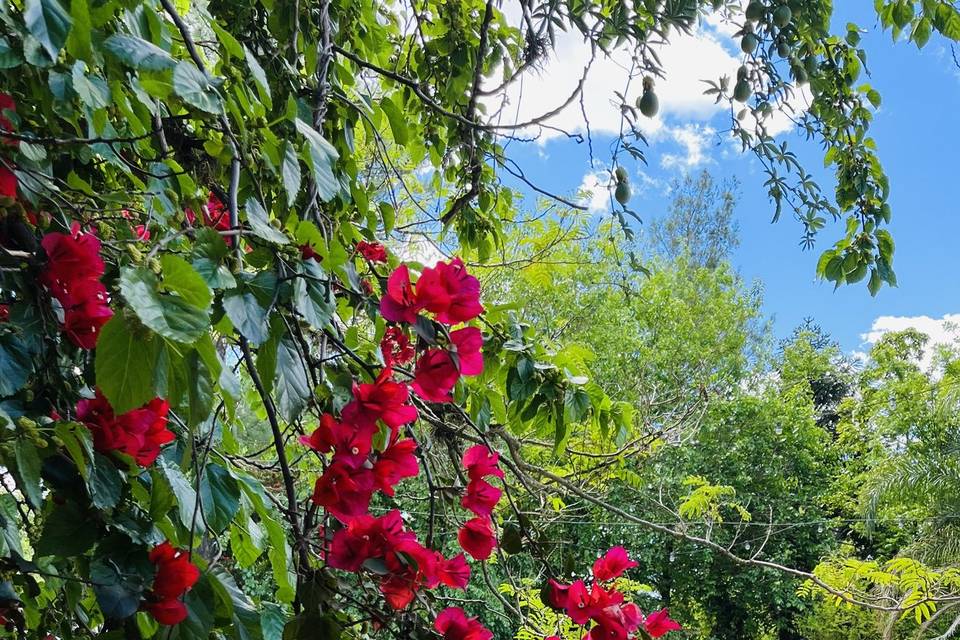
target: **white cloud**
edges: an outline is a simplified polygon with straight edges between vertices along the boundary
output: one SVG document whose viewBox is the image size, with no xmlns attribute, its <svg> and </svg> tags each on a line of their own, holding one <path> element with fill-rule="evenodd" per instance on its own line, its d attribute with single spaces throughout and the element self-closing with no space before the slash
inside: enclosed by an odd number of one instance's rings
<svg viewBox="0 0 960 640">
<path fill-rule="evenodd" d="M 686 120 L 706 121 L 726 107 L 703 93 L 705 80 L 716 80 L 723 75 L 734 75 L 741 62 L 721 42 L 715 33 L 706 26 L 698 25 L 691 34 L 672 34 L 670 42 L 657 50 L 666 78 L 657 80 L 655 88 L 661 111 L 654 120 L 640 116 L 638 124 L 645 135 L 657 136 L 664 127 L 664 117 Z M 575 90 L 591 57 L 590 45 L 572 28 L 558 35 L 556 48 L 538 70 L 529 72 L 507 89 L 506 96 L 493 96 L 485 102 L 489 114 L 499 111 L 497 119 L 502 123 L 522 123 L 557 109 Z M 617 134 L 621 126 L 620 103 L 614 92 L 626 93 L 627 100 L 632 103 L 642 91 L 640 74 L 630 80 L 632 51 L 620 48 L 608 56 L 599 50 L 585 81 L 582 98 L 583 108 L 577 99 L 547 120 L 549 125 L 571 133 L 585 133 L 584 111 L 592 133 Z M 540 142 L 563 136 L 561 131 L 543 129 Z M 536 127 L 530 133 L 537 134 Z"/>
<path fill-rule="evenodd" d="M 602 213 L 610 211 L 610 196 L 609 185 L 611 177 L 609 171 L 602 171 L 598 172 L 590 172 L 585 174 L 577 191 L 581 196 L 579 200 L 582 204 L 586 205 L 591 213 Z"/>
<path fill-rule="evenodd" d="M 716 130 L 711 127 L 691 123 L 680 127 L 669 129 L 669 135 L 685 149 L 685 155 L 671 154 L 664 154 L 661 158 L 661 165 L 665 168 L 672 168 L 679 167 L 688 169 L 712 162 L 712 160 L 705 149 L 716 135 Z"/>
<path fill-rule="evenodd" d="M 911 328 L 918 330 L 930 337 L 920 363 L 924 369 L 929 369 L 932 364 L 934 355 L 937 346 L 957 346 L 960 339 L 960 313 L 956 314 L 946 314 L 940 318 L 932 318 L 928 316 L 881 316 L 875 319 L 870 330 L 860 336 L 864 344 L 872 345 L 879 341 L 885 333 L 900 331 Z"/>
</svg>

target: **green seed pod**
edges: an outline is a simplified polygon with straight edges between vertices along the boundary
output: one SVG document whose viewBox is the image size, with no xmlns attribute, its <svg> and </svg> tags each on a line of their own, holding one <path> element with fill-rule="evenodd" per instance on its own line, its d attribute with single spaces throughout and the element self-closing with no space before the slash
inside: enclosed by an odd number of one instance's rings
<svg viewBox="0 0 960 640">
<path fill-rule="evenodd" d="M 773 12 L 773 23 L 782 28 L 788 25 L 792 18 L 792 11 L 787 5 L 781 5 Z"/>
<path fill-rule="evenodd" d="M 500 540 L 500 547 L 507 553 L 513 555 L 523 551 L 523 545 L 521 533 L 518 527 L 513 524 L 507 524 L 504 528 Z"/>
<path fill-rule="evenodd" d="M 751 92 L 751 88 L 749 82 L 745 80 L 739 80 L 735 86 L 733 94 L 734 99 L 739 102 L 745 102 L 750 98 Z"/>
<path fill-rule="evenodd" d="M 637 102 L 637 106 L 643 115 L 647 117 L 652 118 L 656 116 L 659 110 L 659 104 L 657 96 L 652 89 L 645 91 Z"/>
<path fill-rule="evenodd" d="M 759 20 L 763 17 L 765 10 L 763 3 L 758 0 L 753 0 L 748 5 L 745 11 L 745 17 L 749 20 Z"/>
<path fill-rule="evenodd" d="M 620 182 L 616 187 L 614 196 L 619 204 L 626 205 L 630 200 L 632 195 L 630 187 L 627 182 Z"/>
<path fill-rule="evenodd" d="M 778 55 L 782 58 L 786 58 L 790 56 L 791 50 L 789 44 L 784 41 L 780 41 L 777 46 L 777 51 Z"/>
<path fill-rule="evenodd" d="M 622 166 L 618 166 L 615 170 L 616 179 L 618 183 L 626 182 L 628 179 L 628 173 L 626 169 Z"/>
<path fill-rule="evenodd" d="M 748 76 L 748 69 L 746 65 L 742 65 L 738 68 L 737 75 L 737 79 L 738 81 L 742 80 L 746 80 Z"/>
<path fill-rule="evenodd" d="M 746 33 L 741 40 L 741 50 L 747 54 L 753 54 L 759 46 L 759 39 L 754 33 Z"/>
</svg>

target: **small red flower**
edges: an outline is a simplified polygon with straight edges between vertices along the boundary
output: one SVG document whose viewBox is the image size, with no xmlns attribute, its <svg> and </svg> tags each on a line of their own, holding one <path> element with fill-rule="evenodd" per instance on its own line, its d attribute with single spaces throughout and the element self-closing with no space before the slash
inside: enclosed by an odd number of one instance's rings
<svg viewBox="0 0 960 640">
<path fill-rule="evenodd" d="M 616 546 L 608 550 L 605 555 L 597 559 L 593 566 L 593 573 L 596 580 L 601 582 L 605 582 L 619 577 L 628 569 L 638 566 L 637 562 L 630 560 L 626 551 L 623 546 Z"/>
<path fill-rule="evenodd" d="M 388 327 L 385 332 L 380 344 L 381 351 L 385 364 L 389 367 L 395 364 L 403 365 L 409 363 L 413 358 L 415 354 L 415 350 L 406 333 L 398 327 Z"/>
<path fill-rule="evenodd" d="M 465 451 L 462 457 L 462 463 L 467 472 L 468 476 L 471 480 L 494 476 L 502 479 L 504 476 L 503 472 L 498 466 L 499 454 L 490 450 L 486 445 L 478 444 L 471 447 Z"/>
<path fill-rule="evenodd" d="M 301 436 L 300 442 L 312 449 L 324 453 L 334 452 L 336 460 L 344 462 L 349 466 L 355 468 L 363 464 L 366 460 L 372 448 L 372 441 L 375 430 L 368 425 L 361 428 L 345 422 L 338 422 L 329 414 L 324 414 L 317 429 L 309 436 Z"/>
<path fill-rule="evenodd" d="M 314 503 L 325 508 L 335 517 L 346 524 L 355 518 L 368 514 L 369 504 L 375 489 L 375 480 L 371 470 L 363 467 L 354 468 L 339 460 L 335 460 L 316 481 L 312 499 Z"/>
<path fill-rule="evenodd" d="M 95 449 L 103 453 L 118 452 L 131 456 L 140 465 L 144 467 L 150 466 L 158 457 L 162 445 L 174 440 L 175 435 L 166 428 L 169 404 L 165 399 L 156 398 L 144 406 L 116 417 L 108 401 L 97 388 L 94 399 L 83 399 L 78 402 L 76 408 L 76 418 L 91 430 Z"/>
<path fill-rule="evenodd" d="M 18 183 L 16 176 L 12 171 L 2 164 L 0 164 L 0 196 L 3 196 L 11 198 L 16 198 L 17 193 Z"/>
<path fill-rule="evenodd" d="M 433 348 L 428 350 L 418 359 L 414 373 L 414 379 L 411 385 L 414 391 L 423 399 L 432 402 L 443 403 L 452 402 L 453 398 L 450 393 L 459 379 L 460 375 L 456 364 L 448 351 L 444 349 Z"/>
<path fill-rule="evenodd" d="M 480 293 L 480 284 L 476 277 L 468 275 L 464 264 L 458 257 L 448 263 L 439 261 L 433 268 L 425 268 L 417 283 L 417 298 L 422 307 L 435 314 L 438 322 L 452 325 L 471 320 L 481 314 L 484 310 L 479 301 Z"/>
<path fill-rule="evenodd" d="M 461 506 L 478 516 L 487 517 L 491 515 L 494 508 L 499 501 L 502 494 L 501 490 L 497 488 L 480 478 L 469 481 L 464 497 L 461 499 Z"/>
<path fill-rule="evenodd" d="M 476 560 L 487 560 L 496 544 L 496 540 L 490 519 L 478 517 L 466 522 L 460 529 L 458 533 L 458 541 L 461 547 Z"/>
<path fill-rule="evenodd" d="M 98 280 L 89 279 L 71 283 L 59 299 L 64 309 L 63 329 L 69 339 L 78 347 L 89 350 L 96 346 L 100 330 L 114 314 L 110 307 L 106 289 Z"/>
<path fill-rule="evenodd" d="M 356 250 L 366 259 L 375 263 L 387 263 L 387 254 L 386 249 L 382 244 L 375 242 L 361 241 L 356 244 Z"/>
<path fill-rule="evenodd" d="M 342 414 L 343 420 L 357 425 L 374 425 L 378 419 L 382 421 L 394 432 L 401 426 L 417 419 L 418 413 L 415 407 L 408 404 L 409 392 L 406 386 L 391 380 L 392 370 L 387 366 L 374 383 L 354 384 L 353 391 L 354 400 L 344 407 Z"/>
<path fill-rule="evenodd" d="M 454 557 L 437 563 L 437 577 L 440 583 L 452 588 L 464 590 L 469 582 L 471 572 L 470 567 L 467 563 L 465 556 L 461 553 Z"/>
<path fill-rule="evenodd" d="M 201 207 L 202 219 L 202 225 L 221 231 L 227 231 L 231 229 L 230 214 L 228 207 L 221 201 L 213 191 L 209 191 L 207 203 Z M 191 208 L 186 208 L 184 212 L 187 222 L 191 225 L 196 225 L 198 218 L 196 214 Z M 228 246 L 233 246 L 234 237 L 225 237 L 224 240 Z"/>
<path fill-rule="evenodd" d="M 306 243 L 299 246 L 301 257 L 304 260 L 312 259 L 318 262 L 322 260 L 321 256 L 316 252 L 313 246 L 308 243 Z"/>
<path fill-rule="evenodd" d="M 419 467 L 417 459 L 414 453 L 416 449 L 416 442 L 412 439 L 403 439 L 395 442 L 386 448 L 378 457 L 373 467 L 373 473 L 377 487 L 388 496 L 394 496 L 394 486 L 405 478 L 415 477 L 419 472 Z"/>
<path fill-rule="evenodd" d="M 411 282 L 407 265 L 400 265 L 388 278 L 386 291 L 381 299 L 380 310 L 383 317 L 387 320 L 393 322 L 405 322 L 409 324 L 415 323 L 419 312 L 422 306 L 418 300 Z"/>
<path fill-rule="evenodd" d="M 191 563 L 186 552 L 174 548 L 167 540 L 153 549 L 149 555 L 150 561 L 156 565 L 156 572 L 152 588 L 147 592 L 147 601 L 144 606 L 161 624 L 174 625 L 186 618 L 187 612 L 185 606 L 179 600 L 197 581 L 200 574 L 198 568 Z"/>
<path fill-rule="evenodd" d="M 643 623 L 644 627 L 648 634 L 654 638 L 659 638 L 669 632 L 682 629 L 681 625 L 669 617 L 668 610 L 664 608 L 647 616 Z"/>
<path fill-rule="evenodd" d="M 476 618 L 468 617 L 464 611 L 457 607 L 449 607 L 439 614 L 434 624 L 435 630 L 446 640 L 489 640 L 493 639 L 493 633 L 482 626 Z"/>
<path fill-rule="evenodd" d="M 483 361 L 481 352 L 483 344 L 483 339 L 480 329 L 473 327 L 466 327 L 450 333 L 452 349 L 456 354 L 460 373 L 466 376 L 472 376 L 481 374 L 483 370 Z"/>
<path fill-rule="evenodd" d="M 9 305 L 5 304 L 0 304 L 0 322 L 8 322 L 10 314 L 10 309 Z"/>
</svg>

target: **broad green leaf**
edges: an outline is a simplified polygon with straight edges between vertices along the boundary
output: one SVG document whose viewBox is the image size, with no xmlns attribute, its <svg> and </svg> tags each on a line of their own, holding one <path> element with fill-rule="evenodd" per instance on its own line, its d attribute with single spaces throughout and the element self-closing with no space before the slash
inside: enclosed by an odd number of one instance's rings
<svg viewBox="0 0 960 640">
<path fill-rule="evenodd" d="M 204 573 L 183 599 L 187 610 L 187 618 L 171 629 L 168 640 L 204 640 L 211 637 L 211 632 L 215 619 L 215 597 L 209 575 Z"/>
<path fill-rule="evenodd" d="M 220 565 L 211 570 L 209 575 L 211 584 L 219 600 L 224 601 L 228 604 L 232 621 L 230 629 L 236 640 L 262 640 L 260 616 L 252 600 L 240 589 L 232 575 Z"/>
<path fill-rule="evenodd" d="M 294 286 L 294 304 L 297 311 L 316 329 L 323 329 L 328 325 L 336 309 L 336 304 L 325 282 L 326 278 L 322 268 L 312 261 L 304 262 L 301 276 L 295 279 Z"/>
<path fill-rule="evenodd" d="M 170 254 L 160 256 L 160 263 L 163 276 L 161 287 L 178 295 L 189 304 L 200 309 L 207 309 L 212 301 L 212 293 L 202 278 L 184 258 Z"/>
<path fill-rule="evenodd" d="M 114 535 L 102 540 L 90 565 L 90 578 L 94 583 L 94 592 L 101 610 L 108 619 L 124 619 L 134 614 L 140 606 L 144 593 L 152 582 L 155 570 L 154 565 L 149 561 L 146 550 L 132 545 L 124 536 Z"/>
<path fill-rule="evenodd" d="M 235 520 L 230 527 L 230 544 L 233 557 L 242 568 L 250 568 L 262 554 L 265 549 L 265 534 L 261 525 L 248 516 L 244 516 Z"/>
<path fill-rule="evenodd" d="M 255 295 L 247 287 L 242 286 L 225 293 L 222 303 L 226 314 L 236 329 L 254 345 L 261 345 L 269 338 L 269 327 L 267 323 L 267 309 L 261 306 Z"/>
<path fill-rule="evenodd" d="M 0 373 L 0 396 L 10 396 L 17 392 L 27 381 L 33 369 L 33 364 L 30 350 L 27 345 L 10 332 L 9 334 L 0 334 Z"/>
<path fill-rule="evenodd" d="M 190 301 L 199 302 L 209 297 L 209 291 L 202 279 L 184 260 L 177 258 L 185 264 L 196 279 L 185 283 L 165 281 L 163 286 L 174 291 L 185 291 L 189 300 L 179 295 L 164 294 L 160 292 L 161 285 L 154 273 L 143 267 L 129 267 L 121 270 L 120 285 L 122 294 L 143 324 L 162 336 L 178 342 L 193 343 L 209 329 L 209 309 L 199 307 Z M 203 288 L 197 288 L 197 283 L 201 284 Z"/>
<path fill-rule="evenodd" d="M 181 523 L 188 530 L 193 528 L 200 532 L 204 529 L 203 520 L 196 511 L 197 501 L 197 492 L 183 473 L 179 466 L 175 465 L 161 457 L 157 459 L 157 463 L 176 499 Z"/>
<path fill-rule="evenodd" d="M 114 508 L 119 502 L 123 489 L 123 476 L 110 459 L 98 453 L 95 456 L 95 462 L 87 481 L 87 485 L 93 505 L 97 508 L 102 510 Z"/>
<path fill-rule="evenodd" d="M 58 0 L 25 0 L 23 17 L 27 28 L 31 35 L 39 41 L 51 60 L 56 61 L 65 43 L 73 21 Z"/>
<path fill-rule="evenodd" d="M 214 82 L 209 76 L 202 71 L 190 60 L 183 60 L 178 63 L 174 69 L 173 76 L 173 87 L 175 92 L 188 104 L 208 113 L 219 114 L 223 112 L 223 106 Z"/>
<path fill-rule="evenodd" d="M 73 56 L 92 63 L 92 52 L 91 33 L 93 29 L 90 18 L 88 0 L 70 0 L 70 12 L 73 24 L 66 42 L 67 51 Z"/>
<path fill-rule="evenodd" d="M 298 418 L 311 394 L 311 389 L 305 369 L 306 365 L 303 361 L 292 340 L 284 338 L 279 342 L 277 350 L 277 368 L 274 386 L 279 412 L 287 422 L 292 422 Z"/>
<path fill-rule="evenodd" d="M 409 141 L 409 130 L 407 124 L 406 115 L 400 107 L 393 101 L 392 97 L 388 96 L 381 101 L 380 105 L 386 115 L 395 141 L 398 145 L 405 146 Z"/>
<path fill-rule="evenodd" d="M 90 471 L 90 467 L 95 460 L 91 432 L 87 427 L 76 422 L 56 423 L 55 434 L 59 437 L 82 477 L 86 480 Z"/>
<path fill-rule="evenodd" d="M 121 312 L 111 318 L 101 330 L 95 355 L 95 369 L 97 384 L 118 414 L 137 408 L 150 401 L 157 395 L 154 386 L 154 366 L 156 362 L 159 338 L 141 327 L 134 328 Z"/>
<path fill-rule="evenodd" d="M 104 42 L 103 48 L 124 63 L 135 68 L 153 71 L 161 71 L 173 68 L 178 63 L 167 52 L 150 42 L 136 36 L 121 34 L 114 34 Z"/>
<path fill-rule="evenodd" d="M 339 156 L 335 148 L 318 132 L 311 126 L 298 118 L 294 122 L 299 133 L 305 137 L 308 143 L 310 165 L 317 188 L 317 193 L 322 200 L 328 201 L 335 197 L 340 190 L 340 186 L 333 171 L 333 167 Z"/>
<path fill-rule="evenodd" d="M 302 180 L 301 170 L 297 153 L 295 148 L 289 141 L 285 141 L 282 165 L 282 175 L 283 183 L 287 196 L 287 206 L 292 206 L 296 199 L 299 191 Z"/>
<path fill-rule="evenodd" d="M 272 95 L 268 80 L 265 72 L 254 55 L 248 48 L 244 47 L 244 57 L 254 79 L 258 87 L 261 97 L 268 109 L 272 108 Z"/>
<path fill-rule="evenodd" d="M 261 203 L 255 198 L 251 197 L 246 201 L 245 208 L 247 218 L 253 232 L 259 237 L 270 242 L 278 244 L 286 244 L 290 241 L 285 234 L 273 227 L 270 223 L 268 214 Z"/>
<path fill-rule="evenodd" d="M 19 52 L 15 51 L 10 44 L 6 37 L 0 37 L 0 70 L 10 69 L 18 66 L 23 63 L 23 59 Z"/>
<path fill-rule="evenodd" d="M 244 59 L 244 48 L 236 38 L 221 26 L 216 20 L 212 20 L 209 24 L 217 36 L 217 38 L 224 47 L 229 56 L 239 59 Z"/>
<path fill-rule="evenodd" d="M 200 492 L 203 510 L 206 521 L 214 533 L 219 534 L 228 526 L 239 509 L 240 488 L 237 482 L 226 468 L 214 463 L 206 465 L 200 484 Z"/>
<path fill-rule="evenodd" d="M 94 520 L 84 513 L 76 503 L 69 501 L 63 504 L 54 505 L 48 516 L 44 519 L 42 532 L 35 546 L 35 550 L 38 556 L 74 557 L 83 553 L 92 547 L 99 536 L 98 528 Z"/>
<path fill-rule="evenodd" d="M 85 71 L 85 63 L 79 60 L 73 65 L 72 72 L 73 87 L 83 104 L 93 110 L 104 108 L 112 104 L 109 87 L 104 79 L 94 75 L 88 75 Z"/>
<path fill-rule="evenodd" d="M 35 446 L 31 440 L 22 437 L 14 440 L 13 444 L 16 464 L 17 485 L 30 504 L 36 508 L 42 506 L 43 498 L 41 483 L 41 462 Z"/>
</svg>

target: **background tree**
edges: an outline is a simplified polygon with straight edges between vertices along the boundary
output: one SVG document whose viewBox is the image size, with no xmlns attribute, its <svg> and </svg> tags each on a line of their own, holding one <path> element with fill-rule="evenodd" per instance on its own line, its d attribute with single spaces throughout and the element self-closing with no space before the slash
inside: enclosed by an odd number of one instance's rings
<svg viewBox="0 0 960 640">
<path fill-rule="evenodd" d="M 685 255 L 693 266 L 714 268 L 724 261 L 739 244 L 739 225 L 734 216 L 738 195 L 739 186 L 736 179 L 727 179 L 719 185 L 706 169 L 695 175 L 687 174 L 671 183 L 671 202 L 667 213 L 663 216 L 653 218 L 646 223 L 647 240 L 653 252 L 670 261 Z"/>
</svg>

